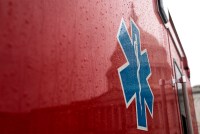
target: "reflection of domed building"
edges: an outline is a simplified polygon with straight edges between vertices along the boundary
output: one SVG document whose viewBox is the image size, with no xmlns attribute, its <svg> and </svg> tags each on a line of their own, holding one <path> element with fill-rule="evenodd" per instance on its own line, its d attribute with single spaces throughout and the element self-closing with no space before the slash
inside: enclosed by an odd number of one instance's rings
<svg viewBox="0 0 200 134">
<path fill-rule="evenodd" d="M 198 126 L 198 130 L 200 134 L 200 85 L 197 86 L 194 86 L 193 89 L 193 94 L 195 109 L 196 115 Z"/>
</svg>

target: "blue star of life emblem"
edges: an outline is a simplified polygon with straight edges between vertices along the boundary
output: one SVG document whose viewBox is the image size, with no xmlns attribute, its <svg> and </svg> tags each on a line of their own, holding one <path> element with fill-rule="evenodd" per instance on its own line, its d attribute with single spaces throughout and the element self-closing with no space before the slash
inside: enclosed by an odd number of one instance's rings
<svg viewBox="0 0 200 134">
<path fill-rule="evenodd" d="M 148 82 L 148 78 L 150 77 L 151 73 L 150 65 L 148 57 L 147 52 L 146 50 L 141 51 L 140 34 L 138 27 L 136 25 L 133 20 L 130 21 L 131 31 L 132 35 L 130 37 L 126 26 L 126 25 L 123 19 L 122 19 L 117 36 L 118 41 L 127 61 L 124 65 L 119 68 L 118 67 L 118 72 L 121 84 L 125 102 L 127 109 L 134 99 L 135 99 L 136 104 L 137 124 L 137 128 L 141 130 L 148 130 L 147 122 L 146 107 L 147 107 L 149 112 L 150 112 L 151 117 L 153 118 L 153 112 L 154 96 L 152 91 Z"/>
</svg>

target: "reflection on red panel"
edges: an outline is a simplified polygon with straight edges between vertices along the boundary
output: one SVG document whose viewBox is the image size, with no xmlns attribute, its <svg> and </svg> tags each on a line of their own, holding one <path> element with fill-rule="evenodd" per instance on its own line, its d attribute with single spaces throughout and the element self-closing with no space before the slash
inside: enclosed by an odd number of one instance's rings
<svg viewBox="0 0 200 134">
<path fill-rule="evenodd" d="M 0 133 L 5 134 L 107 134 L 159 134 L 168 132 L 174 134 L 178 134 L 182 132 L 178 105 L 177 100 L 176 89 L 169 85 L 164 86 L 164 92 L 159 83 L 159 79 L 170 80 L 173 75 L 173 66 L 171 63 L 174 57 L 179 61 L 180 60 L 173 47 L 166 30 L 158 14 L 156 0 L 145 1 L 135 0 L 118 1 L 114 0 L 107 1 L 97 0 L 83 0 L 79 1 L 61 0 L 57 1 L 49 0 L 25 1 L 5 0 L 0 2 Z M 137 120 L 135 104 L 135 99 L 128 108 L 126 108 L 117 69 L 124 64 L 126 60 L 118 43 L 116 36 L 122 17 L 124 18 L 129 31 L 131 30 L 129 24 L 131 17 L 140 29 L 142 50 L 147 49 L 152 74 L 149 81 L 154 97 L 154 102 L 153 119 L 147 111 L 148 132 L 137 129 Z"/>
</svg>

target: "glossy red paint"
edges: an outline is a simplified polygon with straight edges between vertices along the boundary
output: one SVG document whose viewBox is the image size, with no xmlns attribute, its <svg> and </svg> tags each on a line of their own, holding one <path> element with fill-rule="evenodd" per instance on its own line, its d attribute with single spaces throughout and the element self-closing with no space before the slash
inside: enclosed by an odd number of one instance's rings
<svg viewBox="0 0 200 134">
<path fill-rule="evenodd" d="M 83 134 L 132 134 L 136 133 L 145 134 L 165 133 L 178 134 L 182 132 L 176 87 L 169 85 L 159 85 L 159 81 L 167 83 L 167 81 L 175 77 L 173 61 L 175 59 L 179 67 L 186 73 L 184 67 L 182 58 L 180 58 L 176 49 L 174 43 L 181 45 L 172 23 L 168 24 L 173 34 L 171 36 L 163 24 L 158 12 L 156 0 L 126 0 L 122 1 L 112 0 L 108 1 L 96 0 L 61 0 L 57 1 L 53 0 L 44 0 L 30 1 L 22 0 L 18 1 L 14 0 L 5 0 L 0 2 L 0 134 L 14 133 L 25 134 L 48 134 L 52 133 Z M 125 58 L 120 48 L 116 37 L 120 22 L 123 16 L 128 28 L 130 28 L 129 23 L 131 17 L 135 21 L 140 30 L 142 49 L 147 49 L 152 73 L 149 82 L 154 95 L 154 104 L 153 119 L 147 111 L 148 131 L 137 130 L 135 100 L 127 109 L 125 105 L 117 69 L 126 62 Z M 193 101 L 189 79 L 187 77 L 187 87 L 190 99 L 190 107 L 192 112 L 194 133 L 197 134 L 197 128 Z"/>
</svg>

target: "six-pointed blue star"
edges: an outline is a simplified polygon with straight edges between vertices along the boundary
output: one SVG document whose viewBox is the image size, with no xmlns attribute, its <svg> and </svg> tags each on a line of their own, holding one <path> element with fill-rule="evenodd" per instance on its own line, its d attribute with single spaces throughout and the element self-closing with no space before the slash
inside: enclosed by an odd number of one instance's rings
<svg viewBox="0 0 200 134">
<path fill-rule="evenodd" d="M 151 71 L 148 56 L 146 50 L 145 50 L 141 52 L 140 35 L 139 29 L 136 25 L 132 19 L 130 22 L 132 35 L 131 38 L 126 27 L 124 20 L 122 19 L 119 29 L 117 37 L 118 41 L 125 56 L 127 61 L 127 63 L 120 67 L 118 70 L 119 75 L 126 105 L 127 109 L 128 107 L 135 98 L 136 103 L 137 123 L 137 125 L 138 129 L 145 130 L 147 130 L 147 126 L 146 107 L 147 107 L 152 117 L 153 117 L 153 109 L 154 97 L 151 89 L 148 82 L 148 78 L 150 77 L 151 73 Z"/>
</svg>

